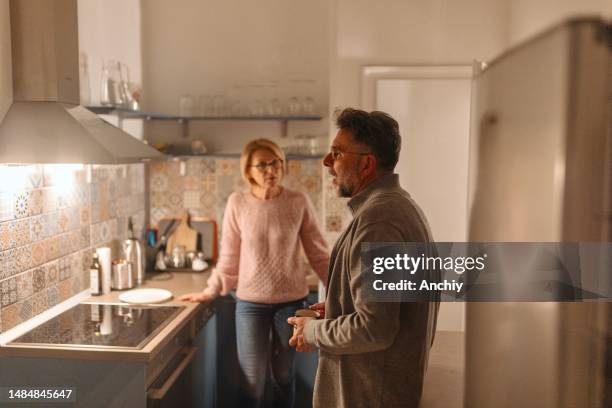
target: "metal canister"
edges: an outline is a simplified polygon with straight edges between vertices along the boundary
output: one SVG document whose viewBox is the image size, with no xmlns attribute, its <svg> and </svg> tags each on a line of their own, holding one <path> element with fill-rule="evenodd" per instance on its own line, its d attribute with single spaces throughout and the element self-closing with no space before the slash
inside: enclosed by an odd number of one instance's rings
<svg viewBox="0 0 612 408">
<path fill-rule="evenodd" d="M 130 238 L 123 241 L 123 250 L 125 257 L 127 261 L 131 262 L 132 266 L 132 271 L 137 285 L 143 284 L 145 277 L 144 258 L 143 260 L 144 252 L 141 243 L 136 239 Z"/>
<path fill-rule="evenodd" d="M 134 276 L 132 270 L 132 263 L 125 259 L 117 259 L 112 262 L 112 289 L 121 290 L 130 289 L 134 287 Z"/>
</svg>

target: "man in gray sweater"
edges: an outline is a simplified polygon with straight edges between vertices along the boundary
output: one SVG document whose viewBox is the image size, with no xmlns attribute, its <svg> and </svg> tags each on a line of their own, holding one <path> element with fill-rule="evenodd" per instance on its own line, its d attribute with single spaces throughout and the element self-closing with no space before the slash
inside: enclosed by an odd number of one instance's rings
<svg viewBox="0 0 612 408">
<path fill-rule="evenodd" d="M 333 183 L 341 197 L 350 197 L 348 205 L 354 217 L 338 240 L 331 254 L 327 296 L 324 309 L 325 319 L 291 318 L 287 321 L 296 328 L 290 344 L 300 351 L 320 350 L 320 356 L 314 392 L 314 407 L 330 408 L 351 407 L 419 407 L 429 351 L 433 341 L 439 305 L 438 301 L 426 302 L 374 302 L 364 299 L 364 282 L 361 266 L 361 244 L 368 242 L 433 242 L 427 223 L 419 208 L 406 191 L 399 186 L 399 177 L 393 171 L 398 161 L 401 141 L 397 122 L 384 112 L 367 112 L 348 108 L 341 112 L 336 121 L 339 130 L 324 161 L 333 179 Z"/>
</svg>

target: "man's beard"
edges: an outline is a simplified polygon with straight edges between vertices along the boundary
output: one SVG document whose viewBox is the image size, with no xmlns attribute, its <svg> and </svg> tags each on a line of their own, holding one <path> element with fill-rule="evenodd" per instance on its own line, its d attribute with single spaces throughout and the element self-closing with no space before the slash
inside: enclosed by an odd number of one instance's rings
<svg viewBox="0 0 612 408">
<path fill-rule="evenodd" d="M 353 193 L 353 187 L 352 189 L 349 185 L 343 184 L 338 184 L 338 193 L 339 197 L 348 198 L 352 197 Z"/>
<path fill-rule="evenodd" d="M 338 175 L 333 173 L 330 170 L 330 176 L 334 177 L 338 196 L 342 198 L 348 198 L 352 197 L 355 189 L 351 182 L 353 175 L 346 175 L 344 178 L 344 182 L 340 182 Z"/>
<path fill-rule="evenodd" d="M 339 197 L 348 198 L 352 197 L 352 190 L 350 187 L 346 186 L 339 186 L 338 191 Z"/>
</svg>

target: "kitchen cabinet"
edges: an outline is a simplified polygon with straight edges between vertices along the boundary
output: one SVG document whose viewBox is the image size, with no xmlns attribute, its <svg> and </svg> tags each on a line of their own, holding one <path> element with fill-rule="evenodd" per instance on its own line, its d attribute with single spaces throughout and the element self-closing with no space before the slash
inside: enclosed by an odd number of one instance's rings
<svg viewBox="0 0 612 408">
<path fill-rule="evenodd" d="M 169 405 L 173 407 L 179 406 L 183 407 L 204 408 L 210 408 L 216 406 L 217 369 L 218 365 L 217 358 L 217 344 L 216 329 L 218 317 L 214 313 L 194 339 L 194 345 L 199 350 L 189 368 L 188 383 L 185 394 L 190 397 L 189 402 L 183 405 Z"/>
<path fill-rule="evenodd" d="M 32 388 L 39 389 L 61 388 L 70 389 L 77 406 L 94 407 L 122 406 L 155 408 L 172 407 L 210 407 L 212 396 L 199 384 L 206 384 L 214 373 L 206 363 L 208 350 L 205 327 L 212 314 L 211 306 L 197 305 L 189 316 L 180 312 L 190 312 L 183 306 L 163 329 L 143 347 L 129 347 L 133 340 L 139 341 L 130 328 L 154 328 L 156 318 L 137 318 L 138 308 L 131 308 L 128 316 L 136 316 L 125 326 L 119 327 L 116 320 L 127 315 L 116 315 L 116 311 L 127 310 L 127 306 L 114 305 L 112 323 L 104 318 L 100 330 L 101 334 L 94 336 L 88 334 L 82 339 L 89 340 L 96 344 L 79 343 L 71 346 L 73 340 L 82 338 L 73 336 L 84 325 L 89 326 L 88 320 L 76 319 L 68 315 L 75 309 L 82 315 L 80 310 L 98 305 L 82 303 L 26 334 L 4 348 L 0 362 L 0 384 L 15 390 Z M 35 333 L 37 338 L 52 336 L 48 344 L 25 343 L 23 340 Z M 67 321 L 71 322 L 70 329 L 56 330 Z M 112 328 L 116 333 L 105 334 Z M 0 400 L 0 404 L 14 401 Z M 103 305 L 110 311 L 111 305 Z"/>
<path fill-rule="evenodd" d="M 202 306 L 192 322 L 192 327 L 194 336 L 192 340 L 192 349 L 194 353 L 192 359 L 177 377 L 172 386 L 163 398 L 159 399 L 148 398 L 147 408 L 171 408 L 175 407 L 194 408 L 206 408 L 215 406 L 215 393 L 214 386 L 216 382 L 216 374 L 214 324 L 210 321 L 215 319 L 213 309 L 208 306 Z"/>
<path fill-rule="evenodd" d="M 86 302 L 65 310 L 58 316 L 47 321 L 0 348 L 0 385 L 20 389 L 31 387 L 69 387 L 76 395 L 77 406 L 94 407 L 127 406 L 131 407 L 200 406 L 212 406 L 206 398 L 212 398 L 206 387 L 214 378 L 215 372 L 210 369 L 208 353 L 213 350 L 209 345 L 206 328 L 214 310 L 208 305 L 174 300 L 148 309 L 159 308 L 174 311 L 160 326 L 161 317 L 146 317 L 137 307 L 117 304 L 118 291 L 90 298 Z M 198 287 L 203 287 L 209 273 L 175 273 L 170 280 L 150 274 L 143 287 L 160 287 L 172 291 L 177 297 Z M 39 336 L 27 342 L 23 337 L 35 332 Z M 99 320 L 101 326 L 92 334 L 91 325 Z M 137 336 L 132 332 L 146 330 L 144 336 Z M 200 395 L 199 405 L 191 405 L 198 400 L 191 393 Z M 36 342 L 40 338 L 49 340 Z"/>
<path fill-rule="evenodd" d="M 214 304 L 216 313 L 207 326 L 207 330 L 212 330 L 216 339 L 216 359 L 217 369 L 216 382 L 216 405 L 211 405 L 220 408 L 231 408 L 236 407 L 240 381 L 240 369 L 237 356 L 235 321 L 235 300 L 230 296 L 217 298 Z M 318 361 L 318 352 L 296 353 L 295 366 L 295 408 L 304 408 L 312 406 L 312 397 L 314 382 Z M 318 302 L 317 293 L 311 292 L 307 300 L 311 304 Z M 266 398 L 271 397 L 273 391 L 268 381 L 266 392 Z"/>
</svg>

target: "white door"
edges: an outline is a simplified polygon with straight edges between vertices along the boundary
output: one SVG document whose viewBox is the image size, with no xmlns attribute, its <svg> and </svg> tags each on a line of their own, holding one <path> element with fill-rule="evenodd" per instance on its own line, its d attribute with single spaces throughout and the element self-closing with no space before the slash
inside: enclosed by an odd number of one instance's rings
<svg viewBox="0 0 612 408">
<path fill-rule="evenodd" d="M 396 171 L 399 175 L 402 187 L 408 191 L 422 209 L 427 217 L 435 240 L 439 242 L 462 242 L 467 240 L 467 220 L 468 166 L 471 78 L 471 67 L 384 67 L 366 67 L 364 71 L 363 93 L 365 109 L 377 109 L 388 113 L 398 121 L 402 138 L 402 150 Z M 442 303 L 437 330 L 464 331 L 464 303 Z"/>
</svg>

